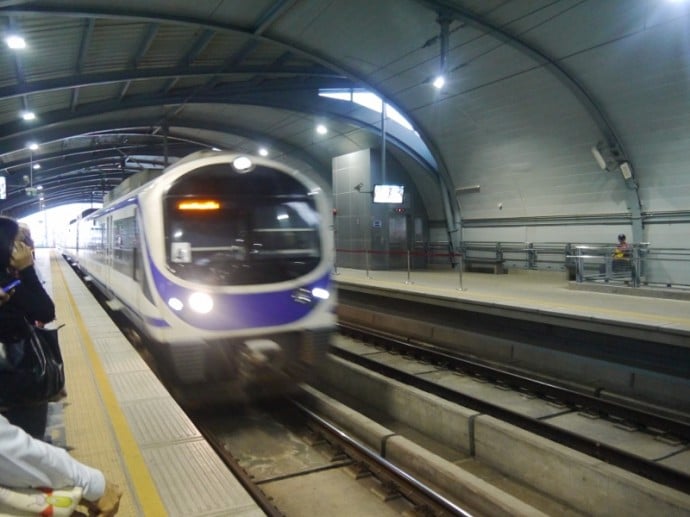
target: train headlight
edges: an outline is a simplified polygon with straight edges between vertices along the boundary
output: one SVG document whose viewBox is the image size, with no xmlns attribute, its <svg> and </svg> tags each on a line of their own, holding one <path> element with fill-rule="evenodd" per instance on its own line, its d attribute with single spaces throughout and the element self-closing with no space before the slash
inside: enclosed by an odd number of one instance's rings
<svg viewBox="0 0 690 517">
<path fill-rule="evenodd" d="M 330 294 L 328 290 L 321 288 L 317 287 L 312 289 L 312 295 L 316 298 L 326 300 L 330 297 Z"/>
<path fill-rule="evenodd" d="M 184 306 L 182 302 L 179 298 L 173 297 L 168 300 L 168 304 L 170 308 L 176 311 L 178 311 L 182 310 Z"/>
<path fill-rule="evenodd" d="M 251 159 L 245 156 L 239 156 L 233 160 L 232 164 L 235 170 L 239 173 L 246 173 L 251 171 L 255 167 Z"/>
<path fill-rule="evenodd" d="M 202 314 L 206 314 L 210 312 L 213 308 L 213 300 L 211 296 L 205 293 L 197 292 L 191 294 L 189 298 L 189 307 L 196 312 Z"/>
</svg>

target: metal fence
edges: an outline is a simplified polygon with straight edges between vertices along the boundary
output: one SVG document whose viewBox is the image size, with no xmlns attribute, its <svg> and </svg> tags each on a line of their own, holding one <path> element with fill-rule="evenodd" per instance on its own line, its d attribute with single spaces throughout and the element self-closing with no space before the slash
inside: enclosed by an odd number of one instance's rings
<svg viewBox="0 0 690 517">
<path fill-rule="evenodd" d="M 417 242 L 411 250 L 396 250 L 337 249 L 337 265 L 362 269 L 403 269 L 412 270 L 446 267 L 474 270 L 482 269 L 496 273 L 506 272 L 510 269 L 524 269 L 565 271 L 569 280 L 580 282 L 616 283 L 633 287 L 652 286 L 690 288 L 690 248 L 656 248 L 647 243 L 633 243 L 625 259 L 619 261 L 614 257 L 615 245 L 596 243 L 558 243 L 466 241 L 461 243 L 456 251 L 451 251 L 448 242 L 439 241 L 425 243 Z"/>
</svg>

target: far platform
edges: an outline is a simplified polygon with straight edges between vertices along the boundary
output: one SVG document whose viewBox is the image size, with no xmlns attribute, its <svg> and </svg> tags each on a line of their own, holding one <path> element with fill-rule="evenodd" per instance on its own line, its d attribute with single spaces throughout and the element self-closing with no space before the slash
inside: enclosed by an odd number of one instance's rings
<svg viewBox="0 0 690 517">
<path fill-rule="evenodd" d="M 338 268 L 333 277 L 340 288 L 372 289 L 393 291 L 401 296 L 419 296 L 463 303 L 510 312 L 516 317 L 570 319 L 578 326 L 583 323 L 622 328 L 637 338 L 637 333 L 656 334 L 661 340 L 672 344 L 690 347 L 690 293 L 674 290 L 673 295 L 681 299 L 668 298 L 669 293 L 659 289 L 577 284 L 568 280 L 565 272 L 522 270 L 510 270 L 508 274 L 498 275 L 483 273 L 461 272 L 455 269 L 410 271 L 366 270 Z"/>
</svg>

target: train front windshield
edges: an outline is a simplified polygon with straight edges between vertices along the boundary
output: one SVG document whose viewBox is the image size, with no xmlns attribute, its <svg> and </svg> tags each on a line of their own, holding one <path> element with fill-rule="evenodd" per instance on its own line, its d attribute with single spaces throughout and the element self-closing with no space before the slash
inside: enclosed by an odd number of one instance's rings
<svg viewBox="0 0 690 517">
<path fill-rule="evenodd" d="M 318 266 L 321 257 L 319 231 L 320 221 L 314 198 L 305 186 L 286 174 L 267 167 L 258 167 L 247 174 L 236 174 L 229 165 L 218 164 L 201 168 L 182 177 L 169 189 L 165 203 L 165 226 L 168 269 L 174 274 L 183 279 L 211 285 L 240 285 L 272 283 L 293 279 L 308 273 Z"/>
</svg>

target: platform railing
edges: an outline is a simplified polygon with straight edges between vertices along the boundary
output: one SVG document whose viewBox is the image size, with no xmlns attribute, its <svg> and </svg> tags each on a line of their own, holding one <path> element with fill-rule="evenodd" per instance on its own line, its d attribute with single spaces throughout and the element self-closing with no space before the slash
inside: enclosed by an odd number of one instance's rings
<svg viewBox="0 0 690 517">
<path fill-rule="evenodd" d="M 573 253 L 566 258 L 574 260 L 576 269 L 576 279 L 577 283 L 588 282 L 616 282 L 635 287 L 639 287 L 644 274 L 642 257 L 646 255 L 648 248 L 648 244 L 632 244 L 624 258 L 616 258 L 615 254 L 616 246 L 586 245 L 574 245 L 571 249 Z"/>
<path fill-rule="evenodd" d="M 622 260 L 615 260 L 613 256 L 615 246 L 609 243 L 559 243 L 464 241 L 454 251 L 446 241 L 415 242 L 410 249 L 395 248 L 386 250 L 336 248 L 336 273 L 338 266 L 365 270 L 368 277 L 374 270 L 406 271 L 406 283 L 412 283 L 413 271 L 444 268 L 457 269 L 459 273 L 459 284 L 462 289 L 462 271 L 488 270 L 497 273 L 513 269 L 566 271 L 568 280 L 580 282 L 599 282 L 625 285 L 633 287 L 652 286 L 690 288 L 690 248 L 656 248 L 647 243 L 634 243 L 630 245 L 629 256 Z"/>
<path fill-rule="evenodd" d="M 451 250 L 436 247 L 424 246 L 416 247 L 410 250 L 381 250 L 336 248 L 336 260 L 334 266 L 334 275 L 340 275 L 339 269 L 346 268 L 364 271 L 366 278 L 373 279 L 372 271 L 405 271 L 405 284 L 414 284 L 412 271 L 423 271 L 439 268 L 433 267 L 434 263 L 443 263 L 448 270 L 456 270 L 458 281 L 457 289 L 464 290 L 463 283 L 463 254 Z"/>
<path fill-rule="evenodd" d="M 684 248 L 656 248 L 647 243 L 631 244 L 630 257 L 618 261 L 614 256 L 615 246 L 577 245 L 572 248 L 572 253 L 568 258 L 576 265 L 576 281 L 581 282 L 623 283 L 632 287 L 651 286 L 686 289 L 690 288 L 690 249 Z"/>
</svg>

